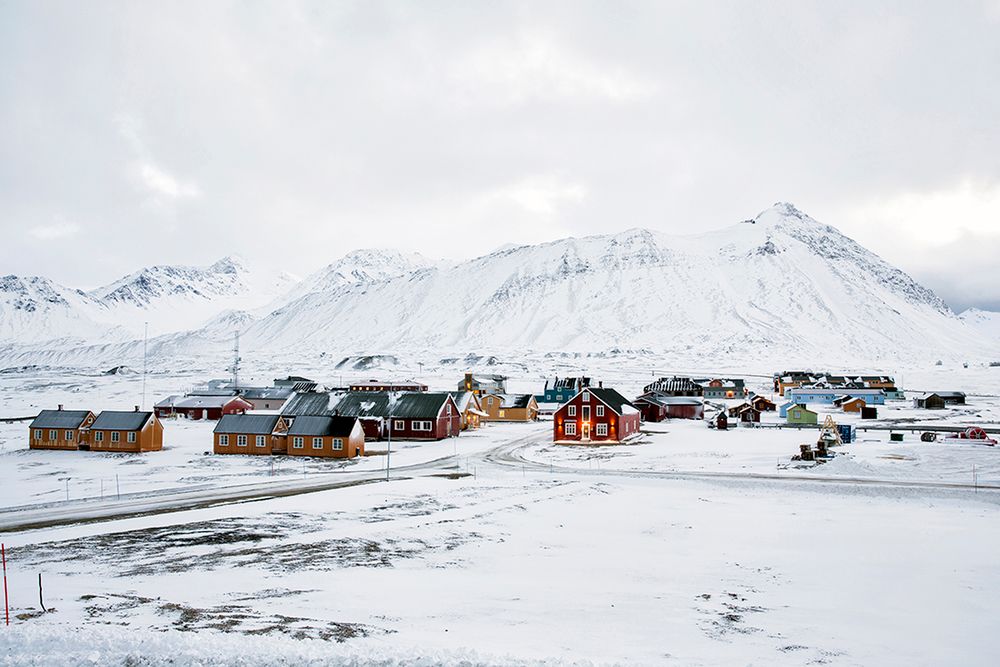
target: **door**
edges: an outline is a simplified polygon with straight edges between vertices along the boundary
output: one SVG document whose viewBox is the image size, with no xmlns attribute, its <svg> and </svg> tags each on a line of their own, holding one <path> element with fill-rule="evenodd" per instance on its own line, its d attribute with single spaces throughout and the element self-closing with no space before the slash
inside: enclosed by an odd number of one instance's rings
<svg viewBox="0 0 1000 667">
<path fill-rule="evenodd" d="M 588 421 L 584 421 L 582 425 L 582 440 L 590 440 L 590 425 Z"/>
</svg>

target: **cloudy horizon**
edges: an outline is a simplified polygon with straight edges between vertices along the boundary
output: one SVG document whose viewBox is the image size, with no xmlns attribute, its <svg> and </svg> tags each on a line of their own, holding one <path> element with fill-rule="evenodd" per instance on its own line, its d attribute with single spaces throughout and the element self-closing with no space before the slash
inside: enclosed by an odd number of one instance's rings
<svg viewBox="0 0 1000 667">
<path fill-rule="evenodd" d="M 933 289 L 958 312 L 971 305 L 1000 311 L 1000 283 L 989 270 L 1000 250 L 1000 88 L 1000 2 L 947 4 L 888 2 L 852 7 L 792 2 L 757 8 L 735 3 L 517 3 L 487 4 L 311 3 L 266 4 L 8 3 L 0 7 L 0 219 L 5 241 L 0 273 L 39 274 L 73 287 L 96 287 L 149 264 L 206 265 L 229 253 L 305 276 L 354 248 L 376 247 L 417 251 L 431 258 L 466 259 L 509 243 L 522 244 L 643 227 L 677 235 L 718 228 L 752 217 L 776 201 L 790 201 L 821 222 L 832 225 Z"/>
</svg>

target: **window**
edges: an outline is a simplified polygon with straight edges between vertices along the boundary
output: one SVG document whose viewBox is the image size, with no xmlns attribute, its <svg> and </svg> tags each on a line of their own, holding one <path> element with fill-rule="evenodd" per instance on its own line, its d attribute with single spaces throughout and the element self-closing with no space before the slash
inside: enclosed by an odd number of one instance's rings
<svg viewBox="0 0 1000 667">
<path fill-rule="evenodd" d="M 68 441 L 73 441 L 74 439 L 74 432 L 71 430 L 66 430 L 65 433 L 65 440 Z"/>
<path fill-rule="evenodd" d="M 798 410 L 794 410 L 792 414 L 793 418 L 797 419 L 801 418 L 801 412 Z"/>
<path fill-rule="evenodd" d="M 433 421 L 414 421 L 412 424 L 412 430 L 416 431 L 420 431 L 429 432 L 433 430 Z"/>
<path fill-rule="evenodd" d="M 247 447 L 247 436 L 243 434 L 239 434 L 241 435 L 237 435 L 237 447 Z"/>
<path fill-rule="evenodd" d="M 256 447 L 261 448 L 266 447 L 266 436 L 262 435 L 256 435 Z"/>
<path fill-rule="evenodd" d="M 590 400 L 590 396 L 589 392 L 585 391 L 584 391 L 581 396 L 581 400 L 584 402 L 589 402 Z"/>
<path fill-rule="evenodd" d="M 94 440 L 98 443 L 103 442 L 104 438 L 104 432 L 102 431 L 95 431 L 94 434 Z"/>
<path fill-rule="evenodd" d="M 576 422 L 566 422 L 564 425 L 564 431 L 565 435 L 576 435 Z"/>
<path fill-rule="evenodd" d="M 132 431 L 127 433 L 127 442 L 131 443 L 135 443 L 136 441 L 136 432 Z"/>
<path fill-rule="evenodd" d="M 608 436 L 608 425 L 605 423 L 600 423 L 596 425 L 596 436 Z"/>
<path fill-rule="evenodd" d="M 505 418 L 505 410 L 500 410 L 499 413 L 499 417 L 501 418 Z"/>
<path fill-rule="evenodd" d="M 446 406 L 446 414 L 449 416 L 451 416 L 452 412 L 452 407 L 450 403 L 449 402 Z"/>
<path fill-rule="evenodd" d="M 493 406 L 494 402 L 494 398 L 491 396 L 490 395 L 487 399 L 487 405 L 491 407 Z"/>
<path fill-rule="evenodd" d="M 312 449 L 323 449 L 323 437 L 314 437 L 312 440 Z"/>
<path fill-rule="evenodd" d="M 395 420 L 393 428 L 398 431 L 399 430 L 404 430 L 405 428 L 405 422 L 402 420 Z"/>
<path fill-rule="evenodd" d="M 596 406 L 596 416 L 599 417 L 603 417 L 605 413 L 605 406 L 601 405 L 597 405 L 599 406 Z"/>
<path fill-rule="evenodd" d="M 34 439 L 39 442 L 42 438 L 42 430 L 40 429 L 35 429 L 34 432 Z"/>
<path fill-rule="evenodd" d="M 49 430 L 48 434 L 48 438 L 50 441 L 54 441 L 58 440 L 58 431 L 53 429 L 54 430 Z"/>
<path fill-rule="evenodd" d="M 343 450 L 343 440 L 340 438 L 333 438 L 333 450 L 338 451 Z"/>
<path fill-rule="evenodd" d="M 295 436 L 297 437 L 293 437 L 293 448 L 300 449 L 304 448 L 304 438 L 299 436 Z"/>
<path fill-rule="evenodd" d="M 221 434 L 219 437 L 219 445 L 222 446 L 228 446 L 229 444 L 229 439 L 228 434 Z"/>
<path fill-rule="evenodd" d="M 120 441 L 120 432 L 116 431 L 112 431 L 114 432 L 111 432 L 111 441 L 112 443 L 116 443 Z"/>
</svg>

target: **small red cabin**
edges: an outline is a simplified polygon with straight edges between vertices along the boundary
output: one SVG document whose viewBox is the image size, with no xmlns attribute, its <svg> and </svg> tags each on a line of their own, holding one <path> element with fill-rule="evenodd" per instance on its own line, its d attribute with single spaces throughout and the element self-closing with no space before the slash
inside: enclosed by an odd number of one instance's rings
<svg viewBox="0 0 1000 667">
<path fill-rule="evenodd" d="M 614 389 L 600 387 L 596 388 L 590 387 L 582 390 L 558 409 L 554 415 L 554 441 L 616 443 L 635 437 L 639 434 L 641 414 L 637 408 Z"/>
</svg>

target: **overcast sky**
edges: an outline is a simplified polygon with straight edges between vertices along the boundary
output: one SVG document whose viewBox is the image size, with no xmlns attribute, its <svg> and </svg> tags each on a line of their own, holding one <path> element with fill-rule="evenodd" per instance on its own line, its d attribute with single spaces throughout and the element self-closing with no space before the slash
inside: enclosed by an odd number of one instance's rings
<svg viewBox="0 0 1000 667">
<path fill-rule="evenodd" d="M 94 287 L 149 263 L 206 264 L 232 252 L 304 275 L 356 247 L 395 247 L 436 257 L 469 258 L 500 246 L 642 227 L 677 233 L 724 226 L 754 215 L 776 201 L 790 201 L 822 222 L 832 224 L 935 289 L 957 310 L 973 304 L 1000 310 L 1000 0 L 928 3 L 828 2 L 717 3 L 451 2 L 61 2 L 0 0 L 0 273 L 42 274 L 71 286 Z"/>
</svg>

